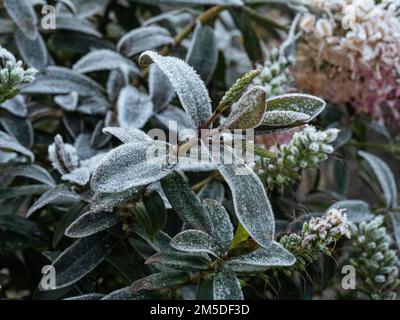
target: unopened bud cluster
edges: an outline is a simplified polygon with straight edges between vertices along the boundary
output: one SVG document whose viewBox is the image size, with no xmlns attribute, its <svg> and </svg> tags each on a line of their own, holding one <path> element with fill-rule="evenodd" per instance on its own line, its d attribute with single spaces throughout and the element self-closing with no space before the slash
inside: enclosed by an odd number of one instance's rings
<svg viewBox="0 0 400 320">
<path fill-rule="evenodd" d="M 17 61 L 14 55 L 5 49 L 0 46 L 0 103 L 12 98 L 20 91 L 16 87 L 20 84 L 32 82 L 35 78 L 37 71 L 32 68 L 24 69 L 22 61 L 19 60 Z"/>
<path fill-rule="evenodd" d="M 289 86 L 293 81 L 293 78 L 290 71 L 291 61 L 286 57 L 275 47 L 269 54 L 268 59 L 266 59 L 263 66 L 259 66 L 260 73 L 254 80 L 254 84 L 262 86 L 266 90 L 268 97 L 277 96 L 286 93 Z"/>
<path fill-rule="evenodd" d="M 294 134 L 292 140 L 287 144 L 272 147 L 271 151 L 275 153 L 275 157 L 267 158 L 261 158 L 259 166 L 257 170 L 258 174 L 262 177 L 269 188 L 279 187 L 297 180 L 300 178 L 300 173 L 302 169 L 307 169 L 314 168 L 322 161 L 326 160 L 329 154 L 335 152 L 332 144 L 337 138 L 339 131 L 338 129 L 329 129 L 325 131 L 320 131 L 312 126 L 307 126 L 301 131 Z"/>
<path fill-rule="evenodd" d="M 352 229 L 354 240 L 351 251 L 351 264 L 356 268 L 358 277 L 357 286 L 358 291 L 362 297 L 373 299 L 396 299 L 396 293 L 395 288 L 400 284 L 398 260 L 395 250 L 390 249 L 392 241 L 386 229 L 383 225 L 383 216 L 379 216 L 369 222 L 362 222 L 357 226 L 353 226 Z"/>
<path fill-rule="evenodd" d="M 350 224 L 343 209 L 338 209 L 332 208 L 321 217 L 311 218 L 308 222 L 304 223 L 300 234 L 294 233 L 282 237 L 279 242 L 288 250 L 295 255 L 298 261 L 296 265 L 300 270 L 305 269 L 306 264 L 315 261 L 320 253 L 331 255 L 331 245 L 343 237 L 350 238 L 351 234 Z"/>
</svg>

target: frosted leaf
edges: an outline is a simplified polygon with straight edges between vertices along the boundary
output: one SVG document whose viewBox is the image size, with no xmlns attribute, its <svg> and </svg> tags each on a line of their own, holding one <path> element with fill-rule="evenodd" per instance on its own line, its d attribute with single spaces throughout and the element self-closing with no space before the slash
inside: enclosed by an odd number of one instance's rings
<svg viewBox="0 0 400 320">
<path fill-rule="evenodd" d="M 32 147 L 34 138 L 34 133 L 32 123 L 27 119 L 11 116 L 13 115 L 5 115 L 0 118 L 0 123 L 4 130 L 9 134 L 17 139 L 24 147 L 28 148 Z"/>
<path fill-rule="evenodd" d="M 213 199 L 220 203 L 223 203 L 225 190 L 224 186 L 221 182 L 214 180 L 212 180 L 203 187 L 198 194 L 198 197 L 203 200 L 206 199 Z"/>
<path fill-rule="evenodd" d="M 261 247 L 255 251 L 249 254 L 233 258 L 227 262 L 226 261 L 226 266 L 236 272 L 245 272 L 243 273 L 251 272 L 260 272 L 264 271 L 270 267 L 283 266 L 291 266 L 296 262 L 296 258 L 288 251 L 277 242 L 273 241 L 270 247 L 266 248 Z"/>
<path fill-rule="evenodd" d="M 267 111 L 291 111 L 303 113 L 309 116 L 308 122 L 309 122 L 319 115 L 325 108 L 326 104 L 323 100 L 317 97 L 305 94 L 287 94 L 267 99 Z"/>
<path fill-rule="evenodd" d="M 274 127 L 275 126 L 277 127 L 290 126 L 294 124 L 299 123 L 299 124 L 307 122 L 310 117 L 306 114 L 301 112 L 289 111 L 282 110 L 278 110 L 276 111 L 267 111 L 263 120 L 262 124 Z"/>
<path fill-rule="evenodd" d="M 33 162 L 35 157 L 33 153 L 29 150 L 20 144 L 18 140 L 12 136 L 2 131 L 0 131 L 0 149 L 4 151 L 14 151 L 21 154 L 26 156 Z"/>
<path fill-rule="evenodd" d="M 234 272 L 229 271 L 225 270 L 220 270 L 215 273 L 213 284 L 213 294 L 214 300 L 242 300 L 244 299 L 239 280 Z"/>
<path fill-rule="evenodd" d="M 104 134 L 109 134 L 115 137 L 124 143 L 139 142 L 152 141 L 151 137 L 150 137 L 145 133 L 142 131 L 138 129 L 131 128 L 111 127 L 107 127 L 103 129 Z"/>
<path fill-rule="evenodd" d="M 48 63 L 48 54 L 45 42 L 40 34 L 36 35 L 36 39 L 32 40 L 21 31 L 17 30 L 14 37 L 16 44 L 21 56 L 26 64 L 39 70 L 43 69 Z"/>
<path fill-rule="evenodd" d="M 149 93 L 152 101 L 154 105 L 155 111 L 159 111 L 165 108 L 171 101 L 174 98 L 175 94 L 174 90 L 168 78 L 160 69 L 155 63 L 149 67 Z"/>
<path fill-rule="evenodd" d="M 90 211 L 83 214 L 70 225 L 65 231 L 65 235 L 71 238 L 83 238 L 108 229 L 116 224 L 121 220 L 117 213 L 104 211 L 100 212 L 92 212 Z"/>
<path fill-rule="evenodd" d="M 65 30 L 74 31 L 87 34 L 90 35 L 100 38 L 102 37 L 101 33 L 96 30 L 88 21 L 77 17 L 66 15 L 57 15 L 56 24 L 56 29 L 59 30 Z"/>
<path fill-rule="evenodd" d="M 4 6 L 7 12 L 10 17 L 21 31 L 26 34 L 28 38 L 32 40 L 36 39 L 38 34 L 37 23 L 37 19 L 31 0 L 4 0 Z"/>
<path fill-rule="evenodd" d="M 174 248 L 178 250 L 189 252 L 201 252 L 208 253 L 216 257 L 218 257 L 222 255 L 221 249 L 215 241 L 209 235 L 202 231 L 198 230 L 185 230 L 172 238 L 170 245 Z"/>
<path fill-rule="evenodd" d="M 79 159 L 80 161 L 90 159 L 100 153 L 104 152 L 104 149 L 99 150 L 92 147 L 91 144 L 91 134 L 85 133 L 81 133 L 83 134 L 79 134 L 74 143 L 74 146 Z"/>
<path fill-rule="evenodd" d="M 121 90 L 117 103 L 118 116 L 118 120 L 121 127 L 139 128 L 143 127 L 152 115 L 153 113 L 153 104 L 149 96 L 141 92 L 133 86 L 128 85 Z"/>
<path fill-rule="evenodd" d="M 207 270 L 211 261 L 207 254 L 203 254 L 199 253 L 195 254 L 188 253 L 175 251 L 164 251 L 155 254 L 148 258 L 145 262 L 147 264 L 160 264 L 179 270 L 190 271 Z"/>
<path fill-rule="evenodd" d="M 33 83 L 22 90 L 24 93 L 39 94 L 67 94 L 75 90 L 79 95 L 86 96 L 90 96 L 94 95 L 103 96 L 104 89 L 91 79 L 86 76 L 77 73 L 69 69 L 61 67 L 49 66 L 42 72 L 37 75 L 36 79 Z"/>
<path fill-rule="evenodd" d="M 25 101 L 25 100 L 24 96 L 20 95 L 17 96 L 0 104 L 0 108 L 4 109 L 16 116 L 22 117 L 26 117 L 28 113 L 28 107 Z"/>
<path fill-rule="evenodd" d="M 58 202 L 58 201 L 65 202 L 76 202 L 80 200 L 80 196 L 70 191 L 66 185 L 60 185 L 51 189 L 42 195 L 29 209 L 26 215 L 28 217 L 38 210 L 51 203 Z"/>
<path fill-rule="evenodd" d="M 188 282 L 190 277 L 188 273 L 182 272 L 176 272 L 172 271 L 170 272 L 165 272 L 152 274 L 144 278 L 140 279 L 136 281 L 132 284 L 131 289 L 135 295 L 141 291 L 145 291 L 154 290 L 165 288 L 169 288 L 184 284 Z"/>
<path fill-rule="evenodd" d="M 211 115 L 211 102 L 206 88 L 203 82 L 193 69 L 183 61 L 174 57 L 164 57 L 152 51 L 145 51 L 140 57 L 139 61 L 141 65 L 146 65 L 154 62 L 167 75 L 179 98 L 184 109 L 190 118 L 195 127 L 199 127 L 206 122 Z"/>
<path fill-rule="evenodd" d="M 78 10 L 76 6 L 73 1 L 74 0 L 58 0 L 58 2 L 63 4 L 69 11 L 75 15 L 78 15 Z"/>
<path fill-rule="evenodd" d="M 75 242 L 58 256 L 52 265 L 56 271 L 56 289 L 67 287 L 81 279 L 87 274 L 93 270 L 97 265 L 101 263 L 106 256 L 110 253 L 113 247 L 113 243 L 107 234 L 99 234 L 80 239 Z"/>
<path fill-rule="evenodd" d="M 76 110 L 82 113 L 91 115 L 98 114 L 102 115 L 106 113 L 110 108 L 111 106 L 109 102 L 102 96 L 93 96 L 89 97 L 83 97 L 80 102 Z"/>
<path fill-rule="evenodd" d="M 203 26 L 201 22 L 197 22 L 192 41 L 185 60 L 190 65 L 198 72 L 200 76 L 206 83 L 210 81 L 216 67 L 218 58 L 218 50 L 216 40 L 213 29 L 210 26 L 206 25 Z"/>
<path fill-rule="evenodd" d="M 94 300 L 100 300 L 103 296 L 104 298 L 104 294 L 94 293 L 89 293 L 91 294 L 87 294 L 76 296 L 70 297 L 62 300 L 65 300 L 72 301 L 77 300 L 87 300 L 85 301 Z M 66 0 L 62 0 L 64 1 Z"/>
<path fill-rule="evenodd" d="M 116 52 L 106 49 L 101 49 L 89 53 L 76 62 L 73 67 L 73 70 L 79 73 L 85 73 L 103 70 L 107 70 L 120 69 L 126 76 L 129 72 L 140 73 L 140 71 L 136 65 L 131 61 L 125 58 Z"/>
<path fill-rule="evenodd" d="M 91 187 L 94 191 L 107 193 L 114 192 L 120 192 L 135 187 L 151 183 L 161 179 L 167 175 L 172 171 L 173 165 L 168 163 L 166 156 L 166 150 L 170 145 L 161 141 L 147 141 L 139 143 L 130 143 L 122 145 L 110 151 L 105 157 L 95 171 L 91 180 Z"/>
<path fill-rule="evenodd" d="M 226 120 L 222 126 L 223 128 L 236 129 L 250 129 L 258 126 L 262 121 L 267 107 L 266 100 L 266 94 L 265 90 L 261 87 L 255 86 L 244 94 L 237 102 L 233 104 L 231 112 Z"/>
<path fill-rule="evenodd" d="M 183 110 L 177 107 L 173 106 L 170 106 L 163 111 L 155 115 L 156 119 L 167 128 L 172 131 L 174 131 L 177 133 L 181 132 L 182 130 L 187 129 L 193 128 L 193 125 L 188 116 Z M 177 126 L 175 129 L 170 125 L 170 122 L 176 122 Z"/>
<path fill-rule="evenodd" d="M 219 165 L 219 171 L 231 189 L 236 216 L 237 216 L 240 222 L 254 240 L 263 247 L 269 247 L 274 236 L 275 226 L 274 216 L 267 196 L 263 186 L 257 175 L 247 166 L 243 165 Z"/>
<path fill-rule="evenodd" d="M 229 215 L 223 206 L 215 200 L 211 199 L 205 199 L 204 202 L 205 206 L 209 213 L 211 217 L 213 223 L 214 229 L 213 233 L 211 235 L 218 243 L 224 250 L 225 253 L 228 249 L 233 238 L 234 231 L 232 223 L 231 223 Z"/>
<path fill-rule="evenodd" d="M 131 286 L 127 287 L 125 287 L 121 289 L 116 290 L 104 296 L 101 300 L 134 300 L 136 295 L 134 294 Z"/>
<path fill-rule="evenodd" d="M 87 184 L 89 182 L 90 178 L 90 171 L 86 168 L 76 168 L 70 172 L 63 175 L 62 174 L 62 179 L 63 181 L 67 181 L 75 184 L 83 186 Z"/>
<path fill-rule="evenodd" d="M 64 143 L 62 138 L 59 134 L 54 139 L 54 143 L 49 146 L 48 149 L 49 158 L 51 162 L 53 167 L 62 175 L 70 172 L 78 166 L 78 157 L 75 149 L 72 145 Z"/>
<path fill-rule="evenodd" d="M 109 75 L 107 82 L 107 94 L 110 101 L 114 103 L 118 98 L 119 94 L 122 89 L 126 84 L 126 80 L 124 76 L 120 70 L 119 69 L 115 69 L 110 72 Z"/>
<path fill-rule="evenodd" d="M 343 200 L 338 202 L 337 202 L 332 205 L 327 209 L 327 213 L 333 209 L 344 209 L 344 212 L 347 216 L 350 221 L 355 223 L 359 223 L 363 221 L 367 221 L 375 217 L 371 212 L 369 204 L 363 201 L 359 200 Z"/>
<path fill-rule="evenodd" d="M 137 0 L 138 2 L 154 4 L 157 3 L 161 4 L 174 5 L 190 4 L 197 5 L 223 5 L 242 6 L 244 1 L 240 0 Z"/>
<path fill-rule="evenodd" d="M 43 168 L 37 165 L 31 165 L 21 164 L 17 165 L 13 164 L 5 167 L 0 167 L 1 170 L 5 172 L 6 176 L 12 178 L 19 176 L 20 177 L 24 177 L 32 179 L 41 182 L 50 186 L 55 186 L 55 182 L 51 175 Z"/>
<path fill-rule="evenodd" d="M 54 99 L 55 103 L 67 111 L 75 111 L 77 107 L 79 98 L 79 96 L 76 91 L 72 91 L 71 93 L 64 95 L 59 95 L 54 97 Z"/>
<path fill-rule="evenodd" d="M 171 205 L 179 216 L 187 225 L 211 234 L 213 228 L 211 219 L 202 202 L 197 198 L 195 194 L 186 183 L 182 177 L 177 172 L 173 172 L 172 174 L 162 180 L 161 181 L 161 186 Z"/>
<path fill-rule="evenodd" d="M 92 212 L 96 212 L 104 210 L 111 211 L 114 207 L 127 201 L 136 193 L 140 190 L 137 188 L 133 188 L 121 192 L 113 193 L 95 193 L 92 198 L 90 202 L 90 209 Z"/>
<path fill-rule="evenodd" d="M 392 208 L 397 207 L 397 188 L 395 179 L 393 174 L 390 168 L 386 163 L 376 156 L 372 154 L 362 151 L 358 151 L 359 156 L 361 156 L 369 165 L 372 169 L 377 179 L 384 194 L 384 197 L 387 207 Z"/>
<path fill-rule="evenodd" d="M 117 45 L 117 51 L 125 56 L 130 57 L 140 53 L 147 50 L 157 48 L 164 45 L 168 44 L 173 43 L 173 39 L 170 34 L 166 29 L 156 26 L 149 26 L 147 27 L 141 27 L 133 30 L 124 35 L 119 41 Z"/>
</svg>

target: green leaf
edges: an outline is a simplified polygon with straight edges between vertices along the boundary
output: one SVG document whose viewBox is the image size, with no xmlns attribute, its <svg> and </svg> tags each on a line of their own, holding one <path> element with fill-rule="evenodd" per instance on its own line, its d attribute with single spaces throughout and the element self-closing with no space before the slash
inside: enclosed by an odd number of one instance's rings
<svg viewBox="0 0 400 320">
<path fill-rule="evenodd" d="M 203 231 L 211 235 L 213 229 L 212 222 L 210 217 L 201 201 L 197 198 L 195 194 L 185 182 L 183 178 L 175 171 L 171 175 L 161 180 L 161 185 L 166 196 L 174 209 L 182 220 L 190 226 Z"/>
<path fill-rule="evenodd" d="M 162 251 L 164 252 L 157 253 L 148 258 L 145 263 L 148 264 L 160 264 L 176 269 L 176 270 L 191 271 L 207 270 L 209 266 L 210 260 L 208 255 L 195 254 L 173 251 Z"/>
<path fill-rule="evenodd" d="M 343 200 L 333 204 L 327 211 L 328 211 L 334 208 L 339 209 L 345 209 L 345 213 L 350 221 L 355 223 L 359 223 L 363 221 L 367 221 L 375 217 L 375 215 L 371 213 L 371 210 L 369 204 L 363 201 L 359 200 Z"/>
<path fill-rule="evenodd" d="M 81 238 L 86 237 L 105 230 L 115 225 L 121 220 L 117 213 L 104 211 L 102 212 L 95 212 L 89 211 L 80 216 L 73 222 L 69 226 L 65 231 L 65 235 L 71 238 Z"/>
<path fill-rule="evenodd" d="M 262 246 L 269 247 L 274 236 L 275 226 L 274 217 L 270 203 L 262 183 L 256 174 L 244 164 L 238 165 L 219 165 L 219 171 L 231 189 L 236 215 L 243 226 L 255 241 Z"/>
<path fill-rule="evenodd" d="M 239 280 L 234 272 L 230 271 L 222 270 L 216 273 L 214 278 L 213 289 L 213 295 L 215 300 L 242 300 L 244 299 Z"/>
<path fill-rule="evenodd" d="M 151 63 L 156 63 L 159 68 L 163 71 L 170 81 L 178 96 L 184 109 L 190 118 L 195 127 L 200 127 L 208 120 L 212 113 L 211 102 L 206 88 L 204 83 L 193 69 L 193 68 L 180 59 L 173 57 L 164 57 L 152 51 L 145 51 L 140 57 L 139 61 L 142 66 L 148 65 Z"/>
<path fill-rule="evenodd" d="M 144 206 L 145 206 L 152 224 L 152 228 L 155 233 L 163 229 L 166 223 L 167 219 L 167 212 L 165 207 L 164 202 L 160 195 L 156 192 L 152 192 L 151 194 L 144 197 L 143 200 Z"/>
<path fill-rule="evenodd" d="M 18 140 L 17 139 L 2 131 L 0 131 L 0 149 L 6 151 L 13 151 L 21 154 L 26 156 L 31 160 L 29 161 L 33 162 L 35 157 L 33 153 L 29 150 L 20 144 Z"/>
<path fill-rule="evenodd" d="M 261 247 L 255 251 L 249 254 L 242 256 L 234 258 L 226 262 L 226 266 L 230 268 L 236 272 L 241 272 L 245 273 L 250 272 L 262 272 L 270 267 L 283 266 L 291 266 L 296 262 L 296 258 L 288 251 L 284 248 L 277 242 L 273 241 L 270 247 L 266 248 Z"/>
<path fill-rule="evenodd" d="M 361 158 L 362 157 L 369 165 L 372 169 L 377 179 L 384 194 L 385 203 L 388 208 L 395 208 L 397 205 L 397 188 L 395 179 L 393 174 L 391 170 L 387 164 L 382 160 L 376 156 L 369 153 L 362 151 L 357 152 Z"/>
<path fill-rule="evenodd" d="M 218 49 L 213 29 L 207 25 L 203 26 L 200 22 L 198 22 L 195 29 L 189 50 L 186 57 L 186 62 L 194 68 L 198 73 L 204 82 L 209 82 L 212 76 L 214 71 L 217 64 L 218 54 Z"/>
<path fill-rule="evenodd" d="M 96 234 L 96 235 L 80 239 L 75 242 L 58 256 L 52 265 L 56 271 L 56 289 L 62 288 L 70 285 L 81 279 L 95 268 L 111 251 L 114 245 L 113 239 L 106 233 Z"/>
<path fill-rule="evenodd" d="M 250 60 L 254 63 L 261 62 L 263 58 L 262 51 L 260 43 L 259 38 L 254 28 L 253 28 L 251 19 L 247 12 L 240 10 L 231 12 L 235 20 L 236 24 L 242 33 L 243 39 L 243 45 L 248 56 Z"/>
<path fill-rule="evenodd" d="M 228 249 L 230 244 L 233 238 L 233 226 L 230 220 L 229 215 L 225 209 L 218 201 L 211 199 L 205 199 L 203 202 L 211 217 L 214 229 L 211 235 L 224 250 L 225 253 Z"/>
<path fill-rule="evenodd" d="M 33 221 L 28 220 L 25 218 L 20 217 L 14 214 L 0 214 L 0 226 L 6 229 L 25 236 L 31 239 L 36 241 L 40 241 L 44 242 L 49 240 L 48 234 L 43 230 L 39 224 Z"/>
<path fill-rule="evenodd" d="M 266 109 L 266 91 L 261 87 L 257 86 L 252 88 L 241 97 L 237 102 L 233 104 L 231 112 L 226 120 L 222 125 L 222 128 L 237 129 L 249 129 L 259 126 L 263 119 Z"/>
<path fill-rule="evenodd" d="M 132 291 L 136 294 L 142 291 L 147 291 L 156 290 L 164 288 L 168 288 L 184 284 L 188 282 L 189 278 L 189 274 L 185 272 L 164 272 L 160 273 L 156 273 L 136 281 L 132 285 Z"/>
<path fill-rule="evenodd" d="M 202 231 L 196 230 L 185 230 L 171 239 L 170 245 L 175 249 L 187 252 L 202 252 L 210 254 L 216 257 L 218 257 L 222 255 L 221 249 L 215 241 L 209 235 Z"/>
<path fill-rule="evenodd" d="M 248 240 L 249 236 L 250 236 L 249 234 L 243 226 L 239 223 L 236 229 L 234 237 L 230 245 L 230 248 L 228 249 L 234 249 L 236 246 L 245 241 Z"/>
<path fill-rule="evenodd" d="M 197 286 L 196 299 L 197 300 L 213 300 L 213 279 L 210 277 L 206 277 L 200 279 Z"/>
<path fill-rule="evenodd" d="M 264 117 L 264 123 L 255 129 L 260 132 L 279 129 L 296 127 L 308 123 L 314 119 L 325 109 L 326 103 L 321 99 L 314 96 L 303 94 L 287 94 L 267 99 L 267 111 Z"/>
</svg>

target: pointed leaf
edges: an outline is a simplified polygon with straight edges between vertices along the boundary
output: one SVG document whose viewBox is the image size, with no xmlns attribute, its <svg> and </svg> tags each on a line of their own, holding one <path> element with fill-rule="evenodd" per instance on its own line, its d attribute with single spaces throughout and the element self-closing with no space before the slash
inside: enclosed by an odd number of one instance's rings
<svg viewBox="0 0 400 320">
<path fill-rule="evenodd" d="M 234 272 L 223 270 L 216 272 L 214 279 L 213 288 L 213 295 L 215 300 L 242 300 L 244 299 L 239 280 Z"/>
<path fill-rule="evenodd" d="M 117 45 L 117 50 L 122 54 L 127 57 L 133 56 L 147 50 L 157 48 L 164 45 L 172 43 L 173 39 L 170 34 L 166 29 L 156 26 L 149 26 L 135 29 L 129 32 L 123 36 L 120 40 Z"/>
<path fill-rule="evenodd" d="M 20 144 L 18 140 L 13 137 L 2 131 L 0 131 L 0 149 L 2 149 L 6 151 L 14 151 L 21 154 L 27 156 L 32 162 L 34 159 L 34 154 L 29 150 Z"/>
<path fill-rule="evenodd" d="M 149 93 L 154 106 L 155 111 L 159 111 L 165 108 L 171 101 L 175 95 L 174 90 L 168 78 L 160 69 L 155 63 L 148 68 L 150 69 L 149 74 Z"/>
<path fill-rule="evenodd" d="M 390 168 L 386 163 L 376 156 L 372 154 L 362 151 L 357 152 L 369 165 L 372 169 L 377 179 L 384 194 L 385 201 L 388 208 L 393 208 L 397 206 L 397 190 L 396 181 L 392 172 Z"/>
<path fill-rule="evenodd" d="M 75 242 L 63 252 L 59 255 L 52 265 L 56 271 L 56 289 L 62 288 L 70 285 L 81 279 L 95 268 L 111 252 L 114 243 L 108 234 L 100 234 L 80 239 Z"/>
<path fill-rule="evenodd" d="M 191 119 L 195 127 L 199 127 L 206 122 L 211 115 L 211 102 L 206 88 L 204 83 L 192 68 L 183 61 L 177 58 L 171 57 L 163 57 L 154 52 L 146 51 L 141 55 L 139 60 L 141 65 L 147 65 L 153 62 L 166 74 L 175 90 L 181 102 L 184 109 Z"/>
<path fill-rule="evenodd" d="M 252 253 L 234 258 L 226 262 L 226 266 L 232 269 L 233 271 L 238 272 L 250 273 L 255 272 L 262 272 L 270 267 L 283 266 L 291 266 L 296 262 L 296 258 L 288 251 L 284 248 L 277 242 L 273 241 L 270 247 L 266 248 L 261 247 Z"/>
<path fill-rule="evenodd" d="M 111 127 L 107 127 L 103 129 L 103 133 L 109 134 L 114 136 L 122 142 L 125 143 L 137 142 L 141 142 L 152 141 L 152 139 L 146 134 L 142 131 L 138 129 L 131 128 Z"/>
<path fill-rule="evenodd" d="M 32 40 L 21 31 L 17 30 L 15 34 L 15 42 L 17 46 L 21 56 L 26 64 L 39 70 L 45 68 L 48 63 L 48 54 L 45 42 L 40 34 L 36 35 L 36 39 Z"/>
<path fill-rule="evenodd" d="M 37 18 L 33 6 L 32 2 L 29 0 L 4 0 L 4 6 L 8 14 L 22 32 L 27 35 L 28 39 L 35 40 L 38 34 L 37 25 Z"/>
<path fill-rule="evenodd" d="M 139 128 L 143 127 L 152 115 L 153 113 L 153 104 L 149 96 L 141 92 L 133 86 L 128 85 L 121 90 L 117 103 L 118 115 L 118 120 L 121 127 Z"/>
<path fill-rule="evenodd" d="M 51 189 L 45 193 L 32 205 L 28 211 L 26 216 L 28 217 L 38 210 L 51 203 L 62 200 L 62 201 L 75 202 L 80 201 L 80 196 L 70 191 L 66 185 L 60 185 Z"/>
<path fill-rule="evenodd" d="M 96 95 L 102 97 L 103 95 L 104 89 L 91 79 L 85 76 L 66 68 L 51 66 L 45 69 L 42 73 L 38 74 L 35 81 L 30 85 L 23 89 L 23 93 L 42 94 L 67 94 L 74 91 L 83 96 L 91 96 Z"/>
<path fill-rule="evenodd" d="M 69 15 L 58 15 L 56 21 L 56 30 L 65 30 L 74 31 L 87 34 L 93 36 L 100 38 L 102 37 L 102 34 L 95 29 L 87 20 Z"/>
<path fill-rule="evenodd" d="M 275 225 L 274 216 L 267 196 L 263 186 L 260 180 L 253 171 L 244 165 L 219 165 L 219 171 L 231 189 L 236 214 L 240 222 L 249 233 L 254 240 L 263 247 L 269 247 L 274 236 Z"/>
<path fill-rule="evenodd" d="M 71 238 L 81 238 L 86 237 L 105 230 L 111 227 L 116 224 L 120 221 L 118 214 L 111 212 L 105 212 L 107 211 L 99 212 L 92 212 L 90 211 L 82 215 L 69 226 L 65 231 L 65 235 Z"/>
<path fill-rule="evenodd" d="M 147 259 L 145 263 L 148 264 L 161 264 L 179 270 L 190 271 L 207 270 L 210 262 L 211 261 L 207 255 L 195 254 L 173 251 L 162 251 L 164 252 L 157 253 Z"/>
<path fill-rule="evenodd" d="M 164 288 L 169 288 L 187 283 L 189 280 L 189 274 L 185 272 L 163 272 L 161 273 L 156 273 L 136 281 L 132 285 L 131 290 L 136 294 L 141 291 L 145 291 L 156 290 Z"/>
<path fill-rule="evenodd" d="M 161 186 L 170 203 L 181 219 L 187 224 L 192 227 L 209 233 L 213 230 L 211 218 L 210 217 L 201 201 L 197 198 L 195 194 L 185 182 L 183 178 L 176 172 L 173 172 L 172 174 L 161 180 Z"/>
<path fill-rule="evenodd" d="M 218 54 L 218 49 L 213 29 L 207 25 L 203 26 L 199 21 L 196 26 L 191 44 L 186 57 L 186 62 L 194 68 L 199 74 L 202 79 L 207 83 L 211 78 L 215 69 L 217 64 Z"/>
<path fill-rule="evenodd" d="M 213 223 L 214 230 L 211 235 L 218 243 L 224 250 L 225 253 L 228 249 L 233 238 L 233 226 L 230 220 L 229 215 L 225 209 L 218 201 L 211 199 L 205 199 L 204 204 L 210 215 Z"/>
<path fill-rule="evenodd" d="M 97 50 L 89 53 L 76 62 L 73 67 L 73 70 L 79 73 L 85 73 L 97 71 L 102 70 L 108 70 L 119 69 L 126 74 L 129 72 L 140 73 L 139 69 L 138 69 L 134 63 L 115 52 L 111 50 L 105 49 Z"/>
<path fill-rule="evenodd" d="M 222 254 L 221 249 L 215 241 L 209 235 L 202 231 L 196 230 L 185 230 L 172 238 L 170 245 L 174 248 L 178 250 L 189 252 L 201 252 L 208 253 L 216 257 L 218 257 Z"/>
<path fill-rule="evenodd" d="M 161 141 L 148 141 L 139 143 L 130 143 L 122 145 L 112 150 L 105 156 L 103 160 L 94 172 L 91 181 L 91 187 L 94 191 L 107 193 L 116 192 L 120 192 L 132 188 L 148 184 L 160 180 L 171 172 L 174 165 L 168 163 L 167 154 L 166 154 L 169 144 Z"/>
<path fill-rule="evenodd" d="M 0 172 L 3 172 L 8 176 L 13 178 L 19 176 L 29 178 L 41 182 L 50 186 L 55 186 L 55 182 L 51 175 L 43 168 L 37 165 L 18 164 L 20 165 L 12 164 L 14 165 L 0 166 Z"/>
<path fill-rule="evenodd" d="M 0 108 L 2 108 L 8 111 L 15 116 L 24 117 L 28 114 L 28 108 L 23 95 L 19 95 L 15 97 L 6 101 L 1 104 L 0 103 Z"/>
</svg>

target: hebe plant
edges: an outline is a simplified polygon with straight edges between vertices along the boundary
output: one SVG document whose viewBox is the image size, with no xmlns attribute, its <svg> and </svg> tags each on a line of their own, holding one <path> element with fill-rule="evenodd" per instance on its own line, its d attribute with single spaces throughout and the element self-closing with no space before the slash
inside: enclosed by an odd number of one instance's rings
<svg viewBox="0 0 400 320">
<path fill-rule="evenodd" d="M 62 299 L 263 299 L 283 297 L 305 298 L 296 291 L 307 284 L 297 280 L 304 275 L 318 277 L 311 272 L 324 254 L 332 257 L 350 247 L 349 224 L 370 220 L 375 212 L 387 211 L 398 231 L 397 190 L 393 175 L 383 160 L 362 150 L 358 154 L 369 166 L 364 166 L 361 174 L 372 179 L 371 188 L 382 188 L 384 196 L 373 209 L 361 200 L 348 200 L 344 190 L 329 191 L 319 187 L 318 180 L 329 180 L 330 169 L 316 170 L 322 161 L 329 167 L 328 155 L 350 142 L 352 129 L 324 118 L 325 100 L 308 94 L 289 92 L 295 85 L 290 74 L 297 39 L 302 35 L 297 32 L 298 15 L 287 28 L 269 19 L 263 9 L 240 0 L 47 1 L 56 7 L 56 30 L 44 30 L 40 26 L 40 7 L 36 2 L 24 0 L 6 1 L 0 8 L 1 44 L 13 52 L 0 48 L 0 163 L 0 174 L 3 184 L 0 190 L 0 283 L 4 289 L 0 294 L 7 298 Z M 264 51 L 264 44 L 269 44 L 269 34 L 276 36 L 289 28 L 288 39 L 270 54 Z M 263 145 L 258 137 L 275 137 L 298 130 L 287 144 Z M 42 267 L 50 264 L 55 271 L 55 286 L 44 290 Z M 318 175 L 309 192 L 301 191 L 302 174 Z M 333 195 L 334 201 L 313 203 L 308 198 L 318 191 Z M 303 193 L 308 214 L 300 206 L 294 195 L 295 188 Z M 368 293 L 375 298 L 374 290 L 381 292 L 380 286 L 371 286 Z M 348 150 L 353 157 L 358 146 L 355 142 Z M 324 130 L 307 125 L 312 122 L 317 126 L 332 126 Z M 330 280 L 340 282 L 338 271 Z M 315 288 L 315 295 L 320 295 L 324 288 Z M 246 155 L 255 153 L 250 163 Z M 257 138 L 248 140 L 249 131 Z M 241 44 L 234 41 L 239 33 Z M 338 297 L 345 296 L 339 289 Z"/>
</svg>

